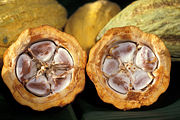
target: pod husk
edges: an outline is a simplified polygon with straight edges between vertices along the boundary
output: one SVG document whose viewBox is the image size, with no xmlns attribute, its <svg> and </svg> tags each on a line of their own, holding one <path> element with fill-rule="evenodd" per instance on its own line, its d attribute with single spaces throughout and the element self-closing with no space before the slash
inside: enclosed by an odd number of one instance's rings
<svg viewBox="0 0 180 120">
<path fill-rule="evenodd" d="M 2 65 L 2 59 L 4 51 L 14 42 L 16 41 L 20 33 L 24 30 L 28 28 L 39 27 L 37 26 L 45 25 L 49 25 L 57 28 L 61 30 L 64 26 L 67 20 L 67 13 L 66 9 L 55 0 L 6 0 L 1 0 L 0 3 L 0 30 L 0 65 Z"/>
<path fill-rule="evenodd" d="M 180 61 L 180 1 L 178 0 L 140 0 L 134 2 L 121 11 L 121 12 L 109 21 L 107 25 L 103 28 L 99 34 L 98 33 L 97 40 L 98 40 L 102 37 L 105 32 L 111 28 L 116 27 L 120 27 L 132 25 L 138 27 L 143 31 L 145 32 L 154 34 L 161 38 L 165 43 L 166 46 L 169 50 L 173 61 Z"/>
<path fill-rule="evenodd" d="M 30 107 L 35 110 L 42 111 L 52 107 L 58 106 L 62 107 L 70 103 L 74 100 L 76 95 L 81 92 L 84 88 L 85 82 L 85 74 L 86 56 L 86 52 L 82 50 L 82 49 L 79 44 L 76 40 L 75 38 L 68 34 L 60 31 L 52 27 L 48 26 L 40 26 L 40 27 L 29 29 L 27 29 L 21 33 L 16 42 L 13 43 L 6 51 L 3 58 L 4 65 L 3 66 L 1 75 L 5 84 L 7 85 L 16 101 L 23 105 L 29 106 Z M 74 70 L 72 75 L 72 79 L 70 83 L 66 88 L 59 92 L 43 97 L 39 97 L 27 91 L 18 79 L 15 72 L 16 62 L 18 57 L 29 45 L 33 43 L 41 40 L 41 42 L 43 38 L 49 39 L 55 42 L 56 44 L 61 46 L 67 49 L 71 55 L 73 59 L 74 63 Z"/>
<path fill-rule="evenodd" d="M 168 50 L 160 38 L 152 34 L 145 33 L 136 27 L 132 26 L 128 26 L 126 27 L 121 27 L 113 28 L 107 31 L 101 39 L 96 44 L 90 51 L 89 58 L 86 69 L 87 73 L 91 80 L 94 84 L 96 88 L 97 92 L 99 96 L 104 102 L 112 104 L 119 109 L 128 110 L 128 109 L 139 108 L 142 106 L 148 106 L 152 104 L 157 101 L 158 97 L 163 93 L 165 92 L 169 85 L 170 79 L 171 58 Z M 130 41 L 134 42 L 138 44 L 145 45 L 149 46 L 156 55 L 158 59 L 158 65 L 154 72 L 153 70 L 154 80 L 155 82 L 153 83 L 149 86 L 143 91 L 130 91 L 126 94 L 121 94 L 115 91 L 109 87 L 107 83 L 107 79 L 104 75 L 102 71 L 101 66 L 103 62 L 103 57 L 107 54 L 109 46 L 113 44 L 123 42 L 127 42 L 125 41 Z"/>
</svg>

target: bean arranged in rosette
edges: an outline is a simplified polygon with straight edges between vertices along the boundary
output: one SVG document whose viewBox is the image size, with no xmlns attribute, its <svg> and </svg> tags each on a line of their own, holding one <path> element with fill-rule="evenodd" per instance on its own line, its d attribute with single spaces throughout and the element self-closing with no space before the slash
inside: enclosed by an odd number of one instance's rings
<svg viewBox="0 0 180 120">
<path fill-rule="evenodd" d="M 92 80 L 96 87 L 98 94 L 102 100 L 115 106 L 120 109 L 127 109 L 138 108 L 145 105 L 149 105 L 155 102 L 160 95 L 166 90 L 169 84 L 170 74 L 170 70 L 171 62 L 169 53 L 163 42 L 157 37 L 155 35 L 144 33 L 137 28 L 132 26 L 128 26 L 130 27 L 114 28 L 110 29 L 102 38 L 101 40 L 97 42 L 95 46 L 91 49 L 87 66 L 87 72 L 91 80 Z"/>
<path fill-rule="evenodd" d="M 32 44 L 24 53 L 20 55 L 17 61 L 16 70 L 17 76 L 20 82 L 22 82 L 29 91 L 38 96 L 46 96 L 62 90 L 68 86 L 71 80 L 71 76 L 73 68 L 73 62 L 72 58 L 66 49 L 59 46 L 55 45 L 55 43 L 49 40 L 42 40 L 42 41 Z"/>
<path fill-rule="evenodd" d="M 22 104 L 29 106 L 33 109 L 41 111 L 55 106 L 64 106 L 69 103 L 73 101 L 76 95 L 83 90 L 85 82 L 85 75 L 86 53 L 82 49 L 78 43 L 75 38 L 69 35 L 49 26 L 41 26 L 41 27 L 29 29 L 25 30 L 19 37 L 17 41 L 9 47 L 4 56 L 4 65 L 2 71 L 2 76 L 4 81 L 11 91 L 15 99 Z"/>
</svg>

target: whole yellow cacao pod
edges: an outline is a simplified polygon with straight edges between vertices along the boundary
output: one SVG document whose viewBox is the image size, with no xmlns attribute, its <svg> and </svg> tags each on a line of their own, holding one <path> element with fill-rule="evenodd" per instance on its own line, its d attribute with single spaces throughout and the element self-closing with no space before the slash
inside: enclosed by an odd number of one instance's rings
<svg viewBox="0 0 180 120">
<path fill-rule="evenodd" d="M 2 59 L 4 51 L 15 41 L 21 32 L 25 29 L 42 25 L 49 25 L 55 27 L 61 30 L 64 26 L 67 20 L 67 14 L 66 9 L 55 0 L 0 0 L 0 65 L 2 65 Z"/>
<path fill-rule="evenodd" d="M 115 3 L 109 1 L 101 0 L 102 1 L 91 2 L 93 3 L 88 3 L 79 8 L 69 19 L 65 27 L 65 32 L 66 32 L 76 37 L 83 49 L 87 51 L 88 52 L 91 47 L 95 44 L 95 39 L 98 33 L 105 25 L 108 21 L 120 11 L 120 7 Z"/>
<path fill-rule="evenodd" d="M 111 28 L 116 27 L 120 27 L 132 25 L 139 27 L 142 31 L 149 33 L 155 34 L 161 38 L 165 43 L 171 54 L 172 60 L 175 61 L 180 61 L 180 0 L 138 0 L 140 1 L 136 1 L 128 6 L 124 9 L 117 15 L 109 21 L 109 22 L 101 31 L 97 36 L 97 40 L 101 38 L 105 32 Z"/>
</svg>

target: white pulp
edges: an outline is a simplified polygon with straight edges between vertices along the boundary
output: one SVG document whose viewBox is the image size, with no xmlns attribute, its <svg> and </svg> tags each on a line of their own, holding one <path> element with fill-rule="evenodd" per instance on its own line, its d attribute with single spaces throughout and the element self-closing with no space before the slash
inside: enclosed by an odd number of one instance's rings
<svg viewBox="0 0 180 120">
<path fill-rule="evenodd" d="M 151 72 L 152 72 L 156 69 L 157 65 L 157 59 L 155 55 L 152 50 L 148 47 L 146 46 L 142 46 L 138 51 L 138 47 L 135 43 L 129 42 L 125 42 L 123 43 L 119 43 L 119 44 L 112 47 L 109 52 L 110 56 L 109 55 L 104 58 L 102 65 L 102 70 L 108 79 L 107 84 L 114 90 L 120 93 L 125 94 L 129 91 L 132 90 L 141 90 L 146 87 L 152 82 L 153 78 L 149 76 Z"/>
</svg>

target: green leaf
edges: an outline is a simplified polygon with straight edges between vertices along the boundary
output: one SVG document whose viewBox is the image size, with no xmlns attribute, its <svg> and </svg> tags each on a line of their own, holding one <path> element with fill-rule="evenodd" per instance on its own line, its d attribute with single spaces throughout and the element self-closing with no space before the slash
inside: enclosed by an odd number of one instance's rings
<svg viewBox="0 0 180 120">
<path fill-rule="evenodd" d="M 175 103 L 169 106 L 155 110 L 145 111 L 95 111 L 87 113 L 84 114 L 82 120 L 118 120 L 120 119 L 127 120 L 131 119 L 136 120 L 145 120 L 143 119 L 152 120 L 158 120 L 173 119 L 180 119 L 180 100 Z"/>
</svg>

